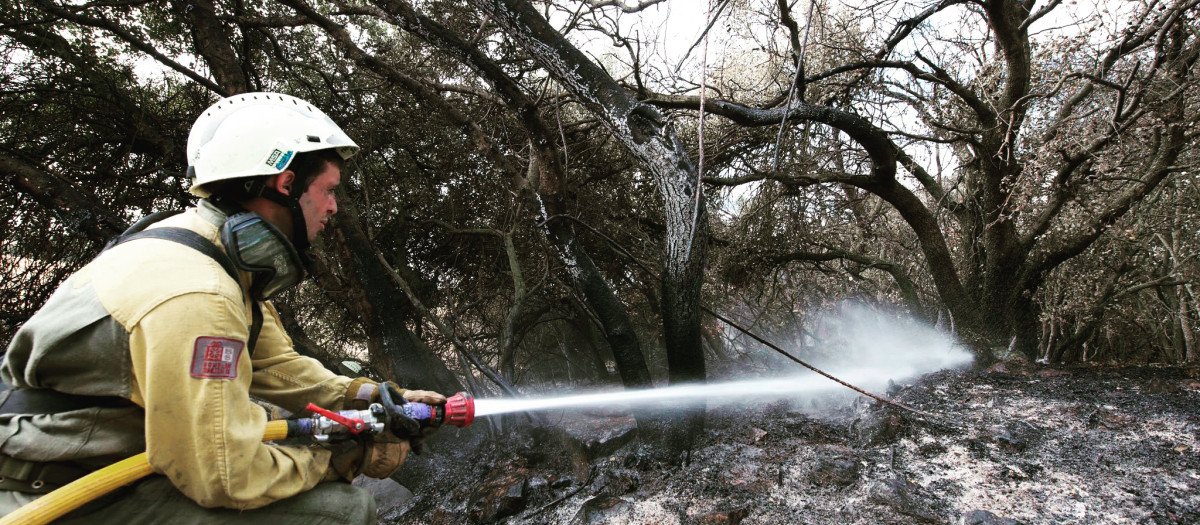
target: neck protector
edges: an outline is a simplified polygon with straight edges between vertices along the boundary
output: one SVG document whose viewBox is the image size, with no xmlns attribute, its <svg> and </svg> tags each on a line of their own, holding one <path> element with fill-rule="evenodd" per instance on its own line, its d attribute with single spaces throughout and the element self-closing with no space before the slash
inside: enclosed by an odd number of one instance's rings
<svg viewBox="0 0 1200 525">
<path fill-rule="evenodd" d="M 294 197 L 280 192 L 266 185 L 262 180 L 253 179 L 247 181 L 243 187 L 248 197 L 262 197 L 282 206 L 288 209 L 291 215 L 293 229 L 291 241 L 296 250 L 301 256 L 306 269 L 311 262 L 306 254 L 310 246 L 305 218 L 300 203 L 298 195 Z"/>
<path fill-rule="evenodd" d="M 251 273 L 253 277 L 249 292 L 252 298 L 257 301 L 269 299 L 281 292 L 298 284 L 305 276 L 305 264 L 296 248 L 280 230 L 254 212 L 243 212 L 228 217 L 221 229 L 221 239 L 230 257 L 237 268 Z"/>
</svg>

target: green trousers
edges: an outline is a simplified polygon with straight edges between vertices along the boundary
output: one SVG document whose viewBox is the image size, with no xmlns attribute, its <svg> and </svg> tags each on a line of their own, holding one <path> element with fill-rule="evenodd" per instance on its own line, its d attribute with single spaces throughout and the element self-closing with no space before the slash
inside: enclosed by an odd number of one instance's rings
<svg viewBox="0 0 1200 525">
<path fill-rule="evenodd" d="M 365 491 L 345 483 L 333 482 L 322 483 L 307 492 L 253 510 L 213 509 L 201 507 L 177 490 L 165 476 L 155 475 L 74 511 L 53 523 L 75 525 L 130 525 L 170 523 L 174 525 L 231 524 L 265 525 L 278 523 L 324 525 L 375 525 L 377 520 L 375 499 Z M 40 495 L 9 491 L 0 491 L 0 515 L 7 515 Z"/>
</svg>

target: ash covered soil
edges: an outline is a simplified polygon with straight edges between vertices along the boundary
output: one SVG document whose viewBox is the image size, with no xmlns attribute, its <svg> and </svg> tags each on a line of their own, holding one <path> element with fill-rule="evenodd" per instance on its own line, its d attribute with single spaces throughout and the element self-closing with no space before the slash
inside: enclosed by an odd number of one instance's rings
<svg viewBox="0 0 1200 525">
<path fill-rule="evenodd" d="M 861 397 L 849 405 L 823 406 L 813 400 L 709 408 L 707 424 L 686 464 L 671 466 L 650 459 L 654 452 L 632 440 L 636 432 L 630 416 L 611 412 L 554 416 L 547 426 L 490 436 L 478 422 L 454 443 L 437 443 L 443 453 L 427 454 L 409 463 L 400 479 L 416 496 L 394 508 L 381 508 L 381 523 L 637 523 L 678 524 L 879 523 L 1028 524 L 1053 523 L 1200 523 L 1200 370 L 1192 368 L 1033 370 L 1008 365 L 999 371 L 941 372 L 890 389 L 890 398 L 939 416 L 945 424 L 924 422 L 910 413 Z"/>
</svg>

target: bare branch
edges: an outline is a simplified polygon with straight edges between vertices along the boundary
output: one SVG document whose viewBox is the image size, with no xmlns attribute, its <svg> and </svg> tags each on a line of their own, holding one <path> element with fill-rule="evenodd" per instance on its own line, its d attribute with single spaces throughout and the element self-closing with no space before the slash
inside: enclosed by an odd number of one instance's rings
<svg viewBox="0 0 1200 525">
<path fill-rule="evenodd" d="M 794 57 L 798 58 L 801 54 L 801 47 L 798 24 L 792 17 L 788 4 L 788 0 L 777 0 L 777 4 L 780 12 L 780 18 L 782 22 L 789 31 L 789 39 L 791 44 Z"/>
<path fill-rule="evenodd" d="M 883 69 L 898 69 L 909 73 L 915 78 L 931 82 L 945 87 L 957 96 L 965 103 L 983 120 L 987 122 L 995 122 L 996 118 L 995 111 L 972 90 L 956 81 L 945 70 L 935 67 L 932 73 L 923 70 L 914 63 L 902 61 L 890 61 L 874 60 L 845 64 L 819 73 L 806 78 L 804 83 L 809 84 L 844 73 L 862 70 Z M 931 61 L 926 61 L 928 65 L 933 65 Z"/>
<path fill-rule="evenodd" d="M 783 264 L 801 261 L 813 262 L 839 260 L 848 260 L 868 268 L 878 269 L 887 273 L 892 277 L 909 307 L 915 312 L 920 312 L 921 304 L 916 286 L 901 265 L 861 254 L 834 248 L 827 248 L 821 252 L 793 252 L 768 256 L 768 260 L 776 264 Z"/>
<path fill-rule="evenodd" d="M 942 186 L 928 173 L 924 167 L 913 159 L 902 149 L 897 148 L 897 157 L 902 166 L 914 176 L 930 194 L 939 206 L 946 208 L 953 212 L 958 210 L 962 204 L 951 198 Z"/>
<path fill-rule="evenodd" d="M 460 84 L 440 83 L 433 83 L 432 86 L 439 90 L 444 92 L 464 94 L 479 98 L 498 105 L 504 105 L 504 101 L 497 97 L 491 92 L 478 87 Z"/>
<path fill-rule="evenodd" d="M 876 54 L 876 59 L 882 60 L 886 57 L 906 38 L 918 27 L 926 20 L 941 11 L 947 8 L 959 4 L 968 3 L 972 0 L 942 0 L 913 17 L 899 22 L 889 35 L 883 47 Z"/>
<path fill-rule="evenodd" d="M 678 75 L 683 65 L 697 46 L 704 40 L 707 35 L 719 20 L 724 10 L 729 4 L 731 0 L 722 0 L 718 6 L 716 11 L 712 14 L 707 26 L 695 42 L 691 45 L 687 51 L 679 61 L 674 70 L 675 75 Z M 709 0 L 703 0 L 707 2 Z"/>
<path fill-rule="evenodd" d="M 1027 31 L 1032 24 L 1048 14 L 1061 4 L 1063 0 L 1052 0 L 1037 11 L 1029 15 L 1020 25 L 1019 30 L 1023 31 Z"/>
<path fill-rule="evenodd" d="M 627 4 L 621 0 L 587 0 L 588 5 L 594 8 L 617 7 L 624 13 L 636 13 L 658 4 L 662 3 L 667 0 L 642 0 L 635 4 L 631 5 Z"/>
<path fill-rule="evenodd" d="M 150 56 L 159 62 L 189 78 L 208 89 L 222 96 L 230 95 L 224 88 L 164 55 L 148 43 L 136 37 L 128 30 L 107 19 L 90 17 L 58 6 L 52 2 L 45 0 L 33 0 L 37 7 L 47 12 L 82 25 L 107 30 L 135 48 Z"/>
</svg>

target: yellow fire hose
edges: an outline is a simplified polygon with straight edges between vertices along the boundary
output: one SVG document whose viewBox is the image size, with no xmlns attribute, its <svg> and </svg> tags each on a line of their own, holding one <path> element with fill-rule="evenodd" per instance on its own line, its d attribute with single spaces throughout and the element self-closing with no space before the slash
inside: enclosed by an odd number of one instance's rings
<svg viewBox="0 0 1200 525">
<path fill-rule="evenodd" d="M 153 473 L 146 453 L 141 453 L 89 474 L 41 497 L 0 519 L 0 525 L 45 525 L 92 500 Z M 275 441 L 287 437 L 287 421 L 268 421 L 264 434 L 263 441 Z"/>
</svg>

